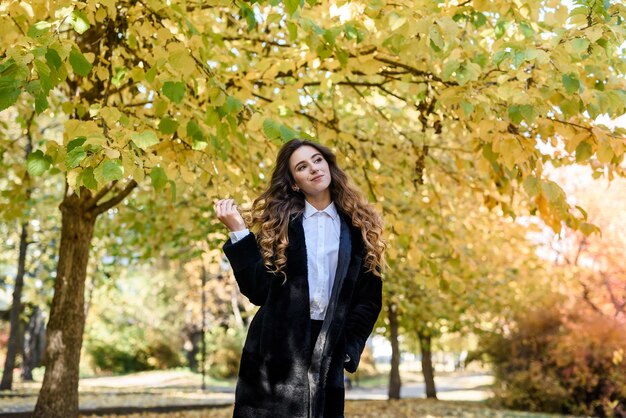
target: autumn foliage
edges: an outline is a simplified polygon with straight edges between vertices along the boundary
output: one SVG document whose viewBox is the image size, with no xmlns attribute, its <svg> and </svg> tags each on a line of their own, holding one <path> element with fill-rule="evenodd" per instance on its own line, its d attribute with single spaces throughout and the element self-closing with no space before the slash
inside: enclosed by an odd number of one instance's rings
<svg viewBox="0 0 626 418">
<path fill-rule="evenodd" d="M 491 336 L 488 340 L 486 351 L 494 362 L 498 384 L 496 388 L 497 402 L 507 407 L 524 410 L 599 416 L 624 416 L 626 412 L 626 328 L 623 323 L 611 317 L 603 316 L 589 310 L 573 311 L 564 314 L 553 306 L 531 308 L 519 316 L 507 332 Z"/>
<path fill-rule="evenodd" d="M 391 284 L 400 311 L 413 313 L 426 305 L 436 318 L 420 320 L 434 334 L 481 325 L 484 320 L 473 308 L 487 306 L 492 317 L 507 306 L 509 296 L 518 291 L 518 273 L 531 263 L 515 260 L 521 268 L 501 268 L 516 251 L 496 255 L 474 242 L 477 236 L 488 236 L 486 225 L 467 221 L 488 208 L 495 215 L 537 214 L 555 233 L 570 228 L 588 235 L 597 230 L 581 208 L 571 204 L 560 185 L 546 174 L 555 166 L 586 164 L 595 176 L 623 176 L 626 130 L 597 123 L 597 116 L 618 117 L 626 112 L 626 62 L 623 55 L 625 7 L 621 2 L 576 0 L 571 8 L 559 0 L 539 1 L 332 0 L 180 1 L 176 0 L 78 1 L 11 0 L 0 3 L 0 171 L 0 217 L 13 230 L 32 221 L 33 186 L 58 191 L 52 208 L 62 208 L 57 270 L 54 297 L 48 324 L 48 367 L 36 416 L 74 416 L 78 409 L 78 366 L 85 322 L 84 293 L 97 228 L 106 218 L 118 246 L 136 246 L 148 257 L 163 249 L 185 251 L 208 238 L 215 243 L 223 238 L 212 218 L 211 200 L 230 196 L 245 204 L 264 186 L 276 148 L 296 136 L 318 140 L 336 150 L 341 164 L 386 218 Z M 486 243 L 499 250 L 501 239 L 487 237 Z M 503 260 L 497 268 L 486 261 Z"/>
</svg>

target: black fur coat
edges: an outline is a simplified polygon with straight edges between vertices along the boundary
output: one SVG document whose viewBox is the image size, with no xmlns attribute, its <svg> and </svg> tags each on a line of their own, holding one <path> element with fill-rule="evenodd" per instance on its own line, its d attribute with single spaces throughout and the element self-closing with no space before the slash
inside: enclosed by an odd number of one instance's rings
<svg viewBox="0 0 626 418">
<path fill-rule="evenodd" d="M 252 233 L 234 244 L 229 239 L 223 248 L 230 262 L 241 292 L 254 304 L 260 306 L 250 325 L 243 349 L 236 391 L 234 418 L 343 418 L 344 404 L 343 368 L 352 373 L 356 371 L 363 349 L 381 310 L 382 284 L 380 278 L 371 273 L 366 273 L 363 265 L 364 247 L 360 231 L 351 226 L 345 214 L 340 213 L 341 227 L 337 272 L 328 309 L 319 336 L 312 352 L 306 253 L 302 215 L 294 218 L 289 225 L 289 245 L 287 249 L 287 281 L 283 285 L 283 277 L 269 273 L 265 267 L 255 237 Z M 344 362 L 347 353 L 351 361 Z"/>
</svg>

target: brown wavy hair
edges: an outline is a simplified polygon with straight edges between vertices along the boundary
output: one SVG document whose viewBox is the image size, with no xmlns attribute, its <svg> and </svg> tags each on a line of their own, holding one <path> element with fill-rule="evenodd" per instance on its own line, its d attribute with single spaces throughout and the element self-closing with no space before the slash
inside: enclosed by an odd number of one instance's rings
<svg viewBox="0 0 626 418">
<path fill-rule="evenodd" d="M 285 252 L 288 245 L 288 227 L 290 219 L 304 213 L 305 201 L 303 193 L 292 189 L 295 183 L 289 167 L 289 160 L 294 151 L 303 146 L 308 145 L 319 151 L 328 163 L 331 176 L 330 190 L 331 198 L 338 210 L 348 215 L 353 226 L 360 230 L 366 252 L 364 264 L 367 270 L 379 277 L 384 263 L 384 251 L 386 246 L 382 238 L 383 229 L 381 218 L 374 208 L 351 183 L 343 170 L 338 167 L 335 156 L 329 148 L 308 140 L 293 139 L 283 145 L 279 151 L 271 178 L 269 187 L 254 201 L 247 215 L 249 225 L 256 231 L 257 239 L 264 262 L 269 270 L 286 278 L 285 268 L 287 261 Z"/>
</svg>

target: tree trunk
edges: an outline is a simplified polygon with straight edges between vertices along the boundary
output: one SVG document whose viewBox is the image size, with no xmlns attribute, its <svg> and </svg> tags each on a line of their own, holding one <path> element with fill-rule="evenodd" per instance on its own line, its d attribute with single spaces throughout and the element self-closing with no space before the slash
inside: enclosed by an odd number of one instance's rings
<svg viewBox="0 0 626 418">
<path fill-rule="evenodd" d="M 14 286 L 12 306 L 10 314 L 10 331 L 4 369 L 0 386 L 0 390 L 12 390 L 13 372 L 15 365 L 15 360 L 19 346 L 20 332 L 20 315 L 22 307 L 21 298 L 24 281 L 26 253 L 28 244 L 27 239 L 27 223 L 21 224 L 21 230 L 19 246 L 18 267 Z"/>
<path fill-rule="evenodd" d="M 85 285 L 90 247 L 97 216 L 118 204 L 131 193 L 137 185 L 136 181 L 130 180 L 122 190 L 116 188 L 117 181 L 109 183 L 94 195 L 83 186 L 80 190 L 80 198 L 66 183 L 66 194 L 60 206 L 62 217 L 61 238 L 52 305 L 46 333 L 46 348 L 44 362 L 46 367 L 43 381 L 33 416 L 35 418 L 72 418 L 78 416 L 78 384 L 80 355 L 85 319 Z M 113 197 L 99 204 L 98 202 L 112 192 Z"/>
<path fill-rule="evenodd" d="M 434 369 L 432 363 L 432 359 L 431 344 L 432 338 L 430 335 L 426 335 L 422 333 L 418 333 L 421 353 L 422 357 L 421 361 L 422 367 L 422 371 L 424 378 L 426 389 L 426 398 L 437 399 L 436 390 L 434 379 Z"/>
<path fill-rule="evenodd" d="M 393 303 L 391 303 L 388 308 L 388 315 L 390 330 L 390 339 L 392 351 L 391 360 L 391 366 L 389 378 L 388 399 L 400 399 L 401 379 L 399 370 L 400 360 L 400 352 L 398 339 L 399 335 L 398 328 L 397 306 Z"/>
<path fill-rule="evenodd" d="M 191 371 L 196 372 L 200 372 L 200 370 L 197 357 L 200 352 L 200 346 L 202 338 L 202 333 L 198 330 L 191 329 L 186 333 L 188 342 L 186 344 L 189 348 L 186 352 L 186 354 L 188 365 Z"/>
<path fill-rule="evenodd" d="M 66 196 L 60 207 L 62 214 L 62 229 L 58 263 L 55 281 L 54 296 L 47 328 L 45 360 L 46 368 L 42 385 L 33 417 L 68 418 L 78 416 L 78 390 L 79 364 L 85 318 L 84 291 L 90 245 L 95 225 L 96 215 L 91 211 L 85 210 L 80 198 L 73 194 Z"/>
<path fill-rule="evenodd" d="M 40 364 L 42 351 L 44 346 L 45 338 L 45 333 L 44 322 L 41 310 L 38 306 L 35 306 L 31 315 L 26 329 L 24 335 L 24 340 L 22 356 L 22 371 L 21 376 L 23 381 L 33 381 L 32 370 Z"/>
</svg>

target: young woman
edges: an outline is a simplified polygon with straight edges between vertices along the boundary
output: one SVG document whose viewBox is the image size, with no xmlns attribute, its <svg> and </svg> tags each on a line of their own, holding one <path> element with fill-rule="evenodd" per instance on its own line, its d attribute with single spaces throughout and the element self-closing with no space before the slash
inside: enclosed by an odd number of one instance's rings
<svg viewBox="0 0 626 418">
<path fill-rule="evenodd" d="M 256 234 L 250 233 L 232 198 L 218 201 L 215 208 L 218 219 L 230 230 L 230 238 L 223 248 L 230 262 L 241 292 L 260 308 L 251 322 L 243 349 L 236 391 L 234 417 L 266 418 L 312 418 L 343 417 L 344 405 L 343 369 L 355 373 L 367 339 L 371 332 L 381 309 L 382 285 L 380 275 L 384 249 L 381 219 L 349 181 L 330 149 L 310 141 L 294 139 L 280 149 L 268 189 L 254 201 L 249 215 L 249 224 Z"/>
</svg>

